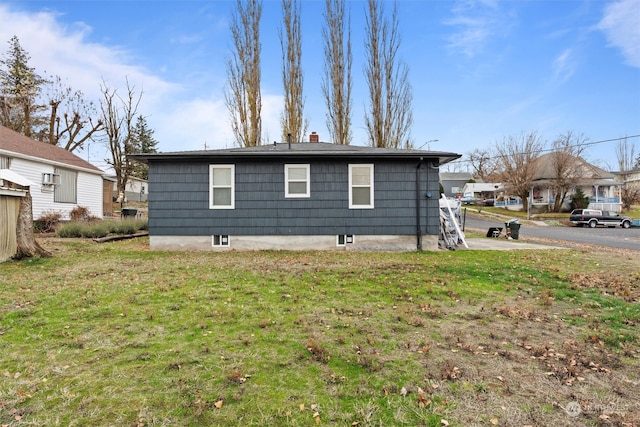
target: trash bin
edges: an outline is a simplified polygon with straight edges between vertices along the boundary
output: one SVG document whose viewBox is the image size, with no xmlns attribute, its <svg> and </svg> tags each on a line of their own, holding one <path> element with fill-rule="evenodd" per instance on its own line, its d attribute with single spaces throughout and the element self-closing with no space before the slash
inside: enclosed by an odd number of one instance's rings
<svg viewBox="0 0 640 427">
<path fill-rule="evenodd" d="M 516 239 L 516 241 L 519 237 L 519 230 L 521 225 L 517 219 L 515 219 L 505 223 L 506 232 L 507 238 L 511 237 L 512 239 Z"/>
<path fill-rule="evenodd" d="M 121 211 L 121 217 L 126 219 L 127 218 L 135 218 L 137 214 L 137 209 L 133 208 L 123 208 Z"/>
</svg>

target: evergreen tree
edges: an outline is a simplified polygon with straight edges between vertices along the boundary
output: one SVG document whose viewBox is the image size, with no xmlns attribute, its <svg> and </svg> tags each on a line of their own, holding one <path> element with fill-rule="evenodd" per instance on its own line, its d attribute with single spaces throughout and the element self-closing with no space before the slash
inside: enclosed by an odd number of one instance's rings
<svg viewBox="0 0 640 427">
<path fill-rule="evenodd" d="M 570 208 L 571 210 L 578 209 L 586 209 L 589 205 L 589 197 L 584 194 L 582 188 L 577 187 L 572 197 L 571 196 Z"/>
<path fill-rule="evenodd" d="M 9 42 L 10 47 L 0 60 L 0 124 L 5 126 L 28 137 L 32 137 L 34 127 L 43 121 L 43 117 L 37 117 L 38 112 L 44 109 L 44 105 L 38 105 L 37 99 L 47 81 L 36 73 L 35 69 L 29 65 L 30 56 L 21 46 L 17 36 L 13 36 Z"/>
<path fill-rule="evenodd" d="M 138 116 L 135 124 L 132 130 L 132 147 L 134 153 L 157 153 L 158 141 L 153 138 L 154 130 L 149 127 L 145 117 L 141 115 Z M 146 180 L 148 179 L 148 165 L 139 162 L 135 162 L 131 175 L 138 178 Z"/>
</svg>

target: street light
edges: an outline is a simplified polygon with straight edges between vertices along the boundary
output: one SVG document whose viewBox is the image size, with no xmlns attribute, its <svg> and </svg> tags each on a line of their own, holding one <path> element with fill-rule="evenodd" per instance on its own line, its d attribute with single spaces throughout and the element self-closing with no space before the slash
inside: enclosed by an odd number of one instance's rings
<svg viewBox="0 0 640 427">
<path fill-rule="evenodd" d="M 421 146 L 417 148 L 420 149 L 426 145 L 427 145 L 427 150 L 430 150 L 429 144 L 432 142 L 437 142 L 440 140 L 436 139 L 432 139 L 432 140 L 427 141 L 421 145 Z"/>
</svg>

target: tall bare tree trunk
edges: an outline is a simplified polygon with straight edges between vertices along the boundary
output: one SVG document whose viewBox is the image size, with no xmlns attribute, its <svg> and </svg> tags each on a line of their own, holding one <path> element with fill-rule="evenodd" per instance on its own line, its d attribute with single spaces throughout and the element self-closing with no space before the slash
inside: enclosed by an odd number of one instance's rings
<svg viewBox="0 0 640 427">
<path fill-rule="evenodd" d="M 295 142 L 301 142 L 306 133 L 308 124 L 304 117 L 303 76 L 301 64 L 302 55 L 301 38 L 300 5 L 297 0 L 282 0 L 283 16 L 283 27 L 280 32 L 280 40 L 282 51 L 283 66 L 282 73 L 285 103 L 284 110 L 281 120 L 282 128 L 282 142 L 286 141 L 290 134 Z"/>
<path fill-rule="evenodd" d="M 16 231 L 17 245 L 17 252 L 13 259 L 21 259 L 35 256 L 50 257 L 51 253 L 42 248 L 35 239 L 33 228 L 32 199 L 30 192 L 28 190 L 27 193 L 24 197 L 21 197 Z"/>
<path fill-rule="evenodd" d="M 230 114 L 232 129 L 238 146 L 256 146 L 261 145 L 262 124 L 261 119 L 261 109 L 262 105 L 260 87 L 261 78 L 260 61 L 261 46 L 259 36 L 259 27 L 262 10 L 262 0 L 249 0 L 245 6 L 241 0 L 237 0 L 237 10 L 234 16 L 230 27 L 234 49 L 232 58 L 227 61 L 228 87 L 224 97 Z"/>
<path fill-rule="evenodd" d="M 394 2 L 394 8 L 390 23 L 384 16 L 382 0 L 368 0 L 368 13 L 366 19 L 366 39 L 365 46 L 367 54 L 365 69 L 365 75 L 369 88 L 369 97 L 370 105 L 369 110 L 365 115 L 365 123 L 370 140 L 370 144 L 375 147 L 409 148 L 412 146 L 410 132 L 413 121 L 412 104 L 412 91 L 408 76 L 408 66 L 397 57 L 400 44 L 397 6 Z"/>
<path fill-rule="evenodd" d="M 350 20 L 345 22 L 345 0 L 325 0 L 325 25 L 322 32 L 324 40 L 324 77 L 322 83 L 322 91 L 327 109 L 327 126 L 331 141 L 337 144 L 349 145 L 352 139 L 351 122 L 351 98 L 352 84 L 351 77 L 352 57 L 350 33 Z"/>
</svg>

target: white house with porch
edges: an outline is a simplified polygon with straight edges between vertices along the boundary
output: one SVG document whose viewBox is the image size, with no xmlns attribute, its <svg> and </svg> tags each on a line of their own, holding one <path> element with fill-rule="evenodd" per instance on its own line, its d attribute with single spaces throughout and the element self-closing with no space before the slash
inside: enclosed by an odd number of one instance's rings
<svg viewBox="0 0 640 427">
<path fill-rule="evenodd" d="M 568 209 L 571 198 L 577 188 L 581 188 L 584 194 L 589 197 L 590 203 L 588 207 L 592 209 L 598 209 L 618 212 L 622 211 L 621 194 L 621 183 L 615 180 L 615 175 L 587 162 L 579 157 L 574 157 L 570 167 L 566 167 L 564 181 L 572 183 L 563 204 L 564 209 Z M 555 189 L 561 180 L 557 176 L 554 153 L 550 153 L 540 156 L 536 161 L 536 169 L 530 194 L 531 208 L 553 208 L 555 201 Z"/>
</svg>

